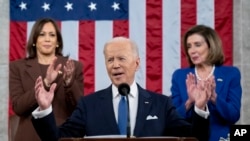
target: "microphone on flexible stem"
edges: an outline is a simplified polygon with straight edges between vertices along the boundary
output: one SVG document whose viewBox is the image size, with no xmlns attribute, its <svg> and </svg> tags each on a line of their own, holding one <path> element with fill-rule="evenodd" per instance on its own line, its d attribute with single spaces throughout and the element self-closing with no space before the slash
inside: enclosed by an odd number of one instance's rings
<svg viewBox="0 0 250 141">
<path fill-rule="evenodd" d="M 126 96 L 127 102 L 127 114 L 128 112 L 127 117 L 127 138 L 130 138 L 131 134 L 130 131 L 131 133 L 130 119 L 130 115 L 129 100 L 128 95 L 130 91 L 130 87 L 127 83 L 123 83 L 118 86 L 118 91 L 122 96 Z"/>
</svg>

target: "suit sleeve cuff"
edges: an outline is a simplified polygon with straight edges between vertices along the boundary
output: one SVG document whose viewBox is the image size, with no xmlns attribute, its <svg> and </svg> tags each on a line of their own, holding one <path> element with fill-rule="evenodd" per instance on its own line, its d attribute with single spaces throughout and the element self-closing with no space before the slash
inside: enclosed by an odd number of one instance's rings
<svg viewBox="0 0 250 141">
<path fill-rule="evenodd" d="M 200 109 L 199 108 L 195 106 L 194 109 L 195 112 L 200 116 L 206 119 L 207 119 L 210 113 L 208 109 L 208 108 L 207 104 L 205 109 L 207 109 L 205 111 Z"/>
<path fill-rule="evenodd" d="M 37 107 L 32 113 L 32 115 L 35 119 L 42 118 L 48 115 L 52 112 L 52 106 L 51 106 L 47 109 L 43 110 L 39 110 L 40 108 L 41 107 Z"/>
</svg>

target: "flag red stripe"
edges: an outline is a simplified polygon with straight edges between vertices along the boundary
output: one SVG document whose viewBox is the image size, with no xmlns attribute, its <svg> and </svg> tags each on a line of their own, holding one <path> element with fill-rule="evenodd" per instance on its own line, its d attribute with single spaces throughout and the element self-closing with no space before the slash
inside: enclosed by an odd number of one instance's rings
<svg viewBox="0 0 250 141">
<path fill-rule="evenodd" d="M 120 36 L 129 37 L 129 25 L 128 20 L 116 20 L 114 21 L 113 22 L 113 37 Z"/>
<path fill-rule="evenodd" d="M 9 39 L 9 60 L 12 61 L 25 57 L 26 51 L 25 44 L 26 46 L 27 33 L 26 35 L 27 27 L 27 22 L 10 22 L 10 34 Z M 9 108 L 8 113 L 9 111 L 9 116 L 11 116 L 15 114 L 13 110 L 12 109 L 11 99 L 9 99 Z"/>
<path fill-rule="evenodd" d="M 233 14 L 233 1 L 231 0 L 223 1 L 223 2 L 215 0 L 215 29 L 218 33 L 220 36 L 222 40 L 225 57 L 225 64 L 228 65 L 232 65 L 233 58 L 233 45 L 232 47 L 233 41 L 233 36 L 232 38 L 233 32 L 232 34 L 233 28 L 233 24 L 232 26 L 233 20 L 232 16 Z"/>
<path fill-rule="evenodd" d="M 156 0 L 147 0 L 146 5 L 146 88 L 153 91 L 162 93 L 162 44 L 163 46 L 162 39 L 162 0 L 154 1 Z"/>
<path fill-rule="evenodd" d="M 57 24 L 60 29 L 61 29 L 61 21 L 56 21 Z"/>
<path fill-rule="evenodd" d="M 84 78 L 84 95 L 94 92 L 95 88 L 95 34 L 94 36 L 95 30 L 95 22 L 93 21 L 79 21 L 79 61 L 83 62 Z"/>
<path fill-rule="evenodd" d="M 27 22 L 16 22 L 12 21 L 11 23 L 10 21 L 10 35 L 9 46 L 10 44 L 9 53 L 9 57 L 10 61 L 11 61 L 22 58 L 26 56 L 26 49 L 27 33 Z"/>
<path fill-rule="evenodd" d="M 195 0 L 181 0 L 181 59 L 181 65 L 182 69 L 184 67 L 190 66 L 189 65 L 187 61 L 183 46 L 183 37 L 186 31 L 192 26 L 196 25 L 197 18 L 196 15 L 196 8 L 197 4 Z"/>
</svg>

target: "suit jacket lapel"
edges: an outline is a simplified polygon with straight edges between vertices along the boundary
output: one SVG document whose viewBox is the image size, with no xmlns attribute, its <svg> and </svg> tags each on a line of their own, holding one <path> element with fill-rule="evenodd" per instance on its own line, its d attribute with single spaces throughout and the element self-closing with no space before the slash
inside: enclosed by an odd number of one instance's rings
<svg viewBox="0 0 250 141">
<path fill-rule="evenodd" d="M 148 115 L 152 104 L 152 100 L 150 94 L 139 86 L 140 85 L 137 85 L 138 87 L 139 98 L 138 105 L 137 115 L 135 128 L 134 131 L 134 135 L 137 136 L 139 135 L 142 130 L 143 132 L 143 128 L 144 122 L 147 120 L 145 120 Z"/>
<path fill-rule="evenodd" d="M 99 112 L 103 114 L 100 115 L 104 115 L 104 120 L 102 121 L 109 123 L 106 125 L 110 125 L 111 129 L 115 129 L 113 130 L 117 133 L 115 134 L 119 134 L 119 129 L 116 121 L 113 107 L 112 94 L 112 90 L 111 86 L 106 89 L 105 89 L 103 94 L 101 94 L 99 98 L 100 98 L 100 103 L 99 103 L 100 105 L 99 106 L 101 107 Z"/>
<path fill-rule="evenodd" d="M 31 59 L 29 60 L 28 60 L 26 64 L 27 68 L 27 70 L 26 70 L 28 74 L 34 81 L 35 82 L 38 76 L 41 75 L 42 72 L 41 71 L 40 67 L 38 63 L 38 60 L 36 59 Z"/>
<path fill-rule="evenodd" d="M 216 67 L 215 70 L 214 74 L 215 78 L 216 86 L 216 91 L 218 94 L 221 90 L 224 84 L 224 81 L 226 81 L 226 78 L 222 71 L 223 70 L 219 67 Z"/>
</svg>

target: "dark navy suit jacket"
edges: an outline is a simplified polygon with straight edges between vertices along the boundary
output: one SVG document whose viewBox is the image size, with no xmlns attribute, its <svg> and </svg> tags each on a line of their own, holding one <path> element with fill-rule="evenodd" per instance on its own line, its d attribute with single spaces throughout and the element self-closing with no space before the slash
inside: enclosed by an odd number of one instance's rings
<svg viewBox="0 0 250 141">
<path fill-rule="evenodd" d="M 77 107 L 71 116 L 63 125 L 58 128 L 56 127 L 53 115 L 52 113 L 45 117 L 40 119 L 32 119 L 33 124 L 41 139 L 45 141 L 57 140 L 62 137 L 82 137 L 86 136 L 107 135 L 118 135 L 119 131 L 114 112 L 113 108 L 112 95 L 112 91 L 111 86 L 107 88 L 94 93 L 84 97 L 80 99 L 79 103 Z M 172 104 L 170 98 L 164 95 L 154 93 L 143 89 L 138 85 L 139 97 L 138 108 L 135 127 L 133 135 L 137 137 L 156 136 L 195 136 L 202 140 L 206 140 L 208 136 L 209 123 L 207 122 L 209 121 L 197 115 L 193 115 L 193 123 L 192 125 L 179 115 Z M 149 115 L 158 117 L 158 119 L 146 120 Z"/>
<path fill-rule="evenodd" d="M 241 77 L 240 72 L 237 67 L 229 66 L 216 66 L 214 73 L 216 85 L 216 90 L 217 96 L 216 105 L 211 102 L 208 103 L 208 108 L 210 112 L 210 141 L 219 141 L 220 137 L 227 138 L 227 136 L 230 131 L 230 126 L 238 121 L 240 117 L 240 112 L 242 92 L 241 83 Z M 182 68 L 184 69 L 179 69 L 174 72 L 172 78 L 172 86 L 171 88 L 173 103 L 177 108 L 177 110 L 183 117 L 188 118 L 192 117 L 193 110 L 186 111 L 185 103 L 188 98 L 187 90 L 186 85 L 186 78 L 187 74 L 191 72 L 194 74 L 194 68 Z"/>
</svg>

